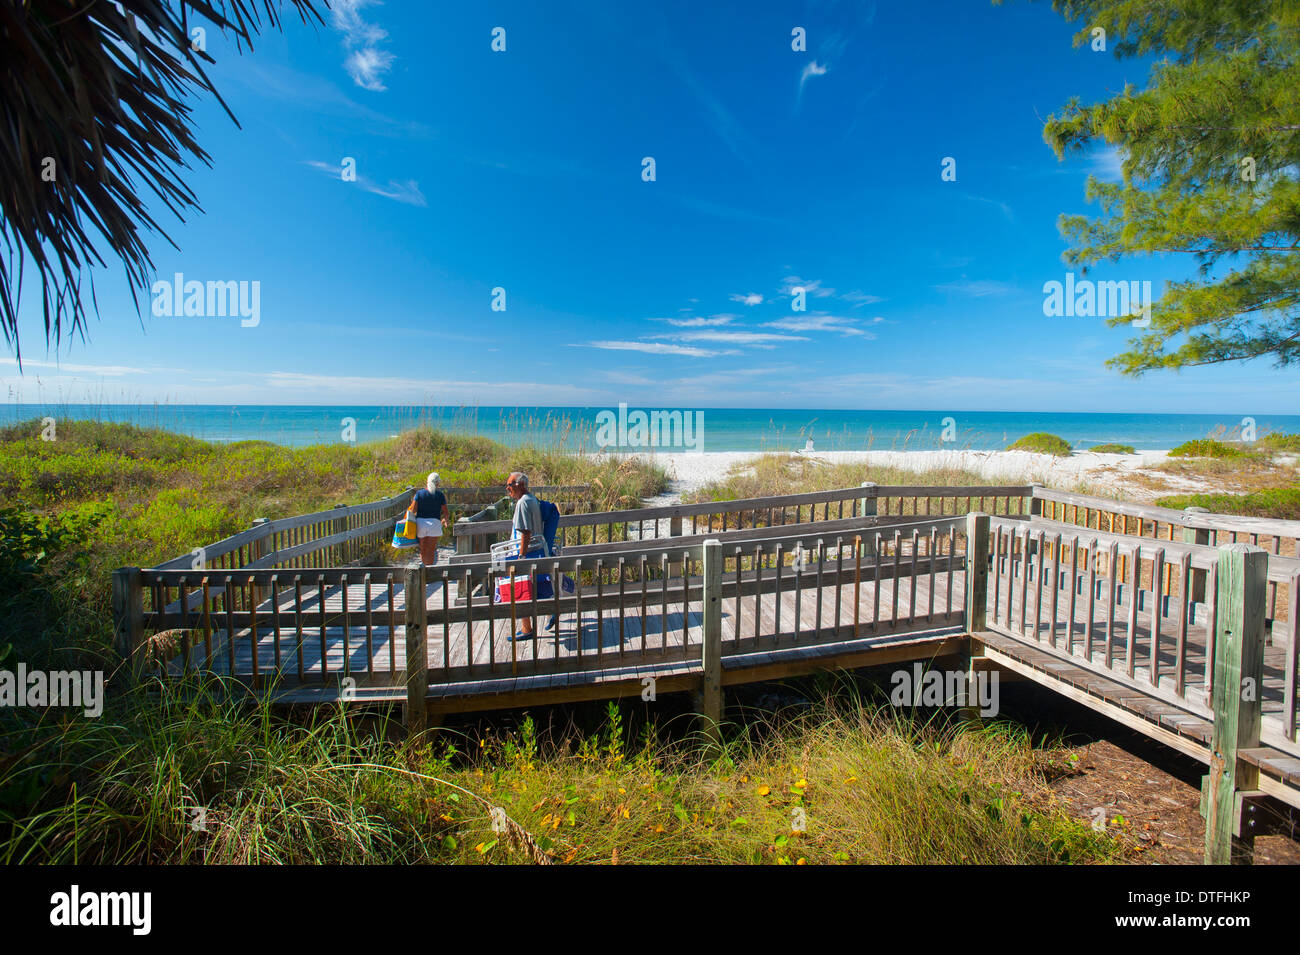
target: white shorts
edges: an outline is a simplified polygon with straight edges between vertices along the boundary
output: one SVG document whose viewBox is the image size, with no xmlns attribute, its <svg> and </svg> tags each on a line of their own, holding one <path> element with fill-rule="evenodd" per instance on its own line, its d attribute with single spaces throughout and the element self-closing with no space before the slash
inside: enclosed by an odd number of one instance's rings
<svg viewBox="0 0 1300 955">
<path fill-rule="evenodd" d="M 417 538 L 422 538 L 429 537 L 440 538 L 442 534 L 442 523 L 440 519 L 436 518 L 416 518 L 417 532 Z"/>
</svg>

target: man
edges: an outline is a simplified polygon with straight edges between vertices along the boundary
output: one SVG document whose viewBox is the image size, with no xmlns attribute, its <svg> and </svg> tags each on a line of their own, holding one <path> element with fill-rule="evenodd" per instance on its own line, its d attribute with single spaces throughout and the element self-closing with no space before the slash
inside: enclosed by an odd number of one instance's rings
<svg viewBox="0 0 1300 955">
<path fill-rule="evenodd" d="M 514 514 L 512 522 L 513 538 L 519 540 L 518 553 L 520 558 L 543 556 L 545 544 L 540 506 L 537 500 L 529 491 L 527 474 L 521 472 L 511 472 L 505 489 L 514 502 Z M 521 630 L 511 639 L 518 640 L 532 639 L 534 635 L 531 617 L 526 617 L 520 622 Z"/>
</svg>

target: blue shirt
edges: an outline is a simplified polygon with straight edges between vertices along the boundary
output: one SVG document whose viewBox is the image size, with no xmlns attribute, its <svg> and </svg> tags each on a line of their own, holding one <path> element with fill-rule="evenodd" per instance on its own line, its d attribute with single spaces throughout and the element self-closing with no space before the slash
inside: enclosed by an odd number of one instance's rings
<svg viewBox="0 0 1300 955">
<path fill-rule="evenodd" d="M 442 510 L 446 503 L 446 498 L 441 490 L 430 492 L 426 488 L 416 492 L 415 497 L 416 511 L 414 515 L 418 518 L 442 518 Z"/>
</svg>

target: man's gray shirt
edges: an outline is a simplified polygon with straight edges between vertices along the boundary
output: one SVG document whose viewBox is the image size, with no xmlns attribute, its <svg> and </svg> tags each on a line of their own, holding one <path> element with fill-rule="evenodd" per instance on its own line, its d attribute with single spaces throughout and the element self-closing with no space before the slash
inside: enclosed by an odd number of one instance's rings
<svg viewBox="0 0 1300 955">
<path fill-rule="evenodd" d="M 515 502 L 512 524 L 515 538 L 521 537 L 521 532 L 527 530 L 530 534 L 530 552 L 544 546 L 543 525 L 539 502 L 531 493 L 525 493 Z"/>
</svg>

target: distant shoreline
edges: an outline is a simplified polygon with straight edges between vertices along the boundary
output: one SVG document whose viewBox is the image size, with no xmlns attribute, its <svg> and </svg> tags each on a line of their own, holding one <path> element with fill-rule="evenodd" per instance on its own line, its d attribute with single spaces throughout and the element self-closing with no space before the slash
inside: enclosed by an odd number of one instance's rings
<svg viewBox="0 0 1300 955">
<path fill-rule="evenodd" d="M 1058 412 L 977 412 L 706 408 L 663 412 L 697 416 L 693 430 L 657 441 L 660 451 L 638 434 L 610 449 L 623 454 L 684 450 L 706 453 L 795 453 L 811 438 L 818 453 L 945 452 L 956 449 L 984 452 L 998 451 L 1029 433 L 1042 432 L 1058 435 L 1078 450 L 1114 441 L 1150 454 L 1191 440 L 1233 433 L 1247 422 L 1261 435 L 1271 431 L 1300 433 L 1300 415 L 1158 414 Z M 267 441 L 289 447 L 338 443 L 372 444 L 414 428 L 433 428 L 458 436 L 480 436 L 509 445 L 531 444 L 547 450 L 594 453 L 602 445 L 597 418 L 612 409 L 562 407 L 293 405 L 94 404 L 13 402 L 0 406 L 0 427 L 45 417 L 122 423 L 147 428 L 159 428 L 210 442 Z"/>
</svg>

